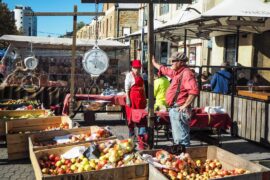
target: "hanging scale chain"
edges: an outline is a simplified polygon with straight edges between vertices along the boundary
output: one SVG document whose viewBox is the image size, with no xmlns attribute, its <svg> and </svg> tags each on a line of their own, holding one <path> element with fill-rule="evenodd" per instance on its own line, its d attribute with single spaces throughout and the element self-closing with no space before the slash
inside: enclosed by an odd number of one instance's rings
<svg viewBox="0 0 270 180">
<path fill-rule="evenodd" d="M 96 14 L 95 18 L 96 22 L 96 26 L 95 31 L 96 29 L 95 36 L 95 47 L 99 46 L 98 45 L 98 27 L 99 29 L 98 24 L 98 0 L 96 0 L 95 7 L 96 12 L 95 10 Z"/>
</svg>

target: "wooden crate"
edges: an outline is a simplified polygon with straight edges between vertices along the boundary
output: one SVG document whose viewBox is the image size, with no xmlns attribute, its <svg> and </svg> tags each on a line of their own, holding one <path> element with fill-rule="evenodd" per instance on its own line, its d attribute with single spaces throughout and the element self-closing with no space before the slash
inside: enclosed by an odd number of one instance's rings
<svg viewBox="0 0 270 180">
<path fill-rule="evenodd" d="M 128 179 L 133 180 L 147 180 L 149 176 L 149 165 L 146 163 L 141 164 L 137 165 L 123 167 L 117 168 L 107 169 L 95 171 L 79 173 L 60 175 L 55 176 L 47 175 L 43 175 L 41 171 L 41 169 L 38 163 L 38 159 L 44 155 L 47 154 L 53 154 L 60 155 L 66 152 L 77 145 L 73 145 L 71 146 L 61 147 L 44 150 L 42 150 L 30 153 L 30 157 L 36 178 L 38 180 L 60 180 L 79 179 L 83 179 L 88 180 L 86 179 L 97 180 L 103 179 L 106 180 L 108 179 L 113 180 L 124 180 Z M 88 146 L 91 144 L 89 143 L 84 143 L 80 145 Z"/>
<path fill-rule="evenodd" d="M 50 141 L 51 140 L 55 137 L 58 136 L 62 136 L 70 134 L 74 134 L 75 135 L 89 132 L 91 133 L 95 133 L 101 127 L 95 126 L 91 126 L 87 127 L 84 127 L 76 128 L 65 130 L 59 130 L 51 132 L 42 132 L 33 134 L 29 136 L 29 151 L 34 151 L 46 149 L 49 149 L 57 147 L 73 145 L 78 144 L 82 144 L 86 142 L 79 142 L 66 144 L 62 144 L 46 146 L 35 146 L 34 144 L 38 142 Z M 116 139 L 115 135 L 110 137 L 101 139 L 98 141 L 103 140 Z"/>
<path fill-rule="evenodd" d="M 37 109 L 39 110 L 6 110 L 0 111 L 0 135 L 5 135 L 6 133 L 6 126 L 5 122 L 8 121 L 15 120 L 19 119 L 20 116 L 23 116 L 28 114 L 37 115 L 44 115 L 46 112 L 46 110 L 41 110 Z M 12 117 L 15 119 L 5 119 L 2 117 Z"/>
<path fill-rule="evenodd" d="M 29 156 L 28 147 L 29 147 L 28 142 L 28 138 L 31 134 L 38 133 L 38 131 L 40 131 L 44 130 L 49 126 L 59 126 L 61 123 L 66 122 L 69 124 L 69 128 L 72 128 L 72 123 L 71 119 L 67 116 L 54 116 L 50 117 L 33 119 L 22 119 L 18 120 L 6 121 L 7 142 L 8 154 L 8 159 L 11 160 L 27 158 Z M 21 132 L 26 132 L 24 131 L 29 131 L 29 133 L 18 133 Z M 10 131 L 15 132 L 14 134 L 9 134 Z"/>
<path fill-rule="evenodd" d="M 267 168 L 249 161 L 239 156 L 234 154 L 215 146 L 205 146 L 201 147 L 197 147 L 187 148 L 187 153 L 189 153 L 192 159 L 199 159 L 203 161 L 207 159 L 218 159 L 222 164 L 222 168 L 230 170 L 231 169 L 238 168 L 242 168 L 250 171 L 252 173 L 235 176 L 230 176 L 222 178 L 218 178 L 220 179 L 233 180 L 268 180 L 270 176 L 270 169 Z M 157 180 L 155 179 L 163 180 L 168 179 L 167 177 L 163 175 L 160 171 L 152 167 L 149 167 L 150 172 L 149 173 L 149 180 Z M 154 151 L 145 151 L 139 152 L 142 154 L 150 154 L 154 156 L 157 150 L 152 150 Z"/>
</svg>

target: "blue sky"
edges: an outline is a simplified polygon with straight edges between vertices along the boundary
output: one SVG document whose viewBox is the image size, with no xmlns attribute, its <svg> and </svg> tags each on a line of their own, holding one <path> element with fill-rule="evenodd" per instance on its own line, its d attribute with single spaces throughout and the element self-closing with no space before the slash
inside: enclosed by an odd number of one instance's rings
<svg viewBox="0 0 270 180">
<path fill-rule="evenodd" d="M 94 12 L 95 10 L 95 4 L 85 4 L 81 3 L 81 0 L 2 0 L 2 2 L 7 3 L 10 10 L 13 10 L 16 4 L 17 5 L 29 6 L 34 10 L 32 11 L 41 12 L 72 12 L 73 10 L 73 6 L 76 5 L 78 6 L 78 11 L 81 12 Z M 58 36 L 66 33 L 66 31 L 72 31 L 73 25 L 73 17 L 67 17 L 69 16 L 63 17 L 59 17 L 55 16 L 49 17 L 42 16 L 38 17 L 38 26 L 37 30 L 38 36 L 48 36 L 48 35 L 57 37 Z M 77 19 L 78 22 L 82 21 L 85 23 L 90 23 L 90 22 L 93 17 L 82 16 Z M 101 11 L 101 4 L 99 4 L 99 11 Z"/>
</svg>

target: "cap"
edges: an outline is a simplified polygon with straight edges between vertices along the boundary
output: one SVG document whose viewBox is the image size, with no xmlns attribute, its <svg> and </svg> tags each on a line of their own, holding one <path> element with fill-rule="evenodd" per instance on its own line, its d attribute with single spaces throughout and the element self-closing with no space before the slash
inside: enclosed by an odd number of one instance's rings
<svg viewBox="0 0 270 180">
<path fill-rule="evenodd" d="M 180 61 L 184 61 L 184 62 L 188 61 L 188 59 L 185 53 L 175 52 L 173 53 L 172 54 L 170 58 L 171 61 L 176 60 Z"/>
<path fill-rule="evenodd" d="M 141 62 L 140 60 L 133 60 L 132 63 L 131 67 L 132 66 L 134 68 L 141 68 L 142 67 Z"/>
</svg>

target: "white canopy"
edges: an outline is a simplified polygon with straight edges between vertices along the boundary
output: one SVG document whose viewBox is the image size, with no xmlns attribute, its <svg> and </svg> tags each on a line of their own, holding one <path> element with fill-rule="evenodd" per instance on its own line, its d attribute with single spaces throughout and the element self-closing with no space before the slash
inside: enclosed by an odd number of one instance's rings
<svg viewBox="0 0 270 180">
<path fill-rule="evenodd" d="M 257 0 L 223 0 L 222 2 L 208 11 L 202 14 L 203 17 L 207 17 L 220 16 L 218 17 L 227 16 L 231 16 L 250 17 L 270 17 L 270 5 L 262 2 L 263 1 Z"/>
<path fill-rule="evenodd" d="M 55 47 L 60 46 L 72 46 L 72 38 L 65 38 L 45 37 L 26 36 L 12 35 L 4 35 L 0 37 L 0 41 L 7 41 L 17 45 L 15 46 L 25 46 L 25 43 L 31 43 L 35 45 L 35 47 L 38 47 L 43 49 Z M 111 40 L 98 40 L 98 45 L 103 49 L 112 49 L 110 50 L 117 49 L 122 49 L 128 47 L 128 46 L 124 44 L 117 41 Z M 79 47 L 93 47 L 95 44 L 95 40 L 89 39 L 90 40 L 84 39 L 77 39 L 76 42 L 76 46 Z"/>
</svg>

